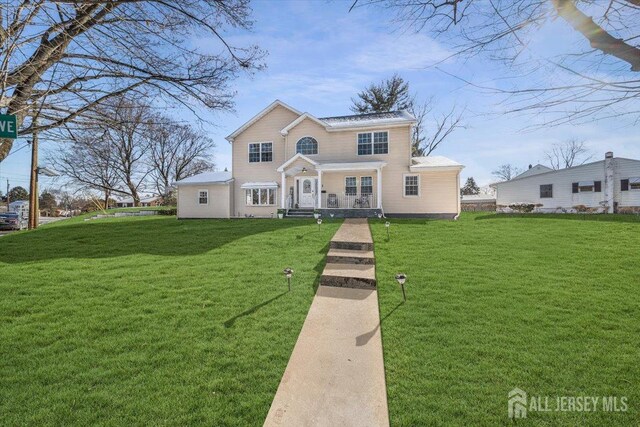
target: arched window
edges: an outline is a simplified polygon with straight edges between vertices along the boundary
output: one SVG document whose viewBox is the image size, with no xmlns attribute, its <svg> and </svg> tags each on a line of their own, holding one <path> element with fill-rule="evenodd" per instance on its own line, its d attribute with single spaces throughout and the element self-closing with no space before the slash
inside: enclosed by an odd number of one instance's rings
<svg viewBox="0 0 640 427">
<path fill-rule="evenodd" d="M 312 137 L 303 137 L 297 142 L 296 147 L 296 152 L 305 155 L 311 155 L 318 154 L 318 142 Z"/>
</svg>

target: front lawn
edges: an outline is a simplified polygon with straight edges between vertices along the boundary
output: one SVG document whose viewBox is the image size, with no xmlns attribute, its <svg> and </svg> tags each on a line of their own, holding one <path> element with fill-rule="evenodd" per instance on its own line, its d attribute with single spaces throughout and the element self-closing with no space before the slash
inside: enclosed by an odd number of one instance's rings
<svg viewBox="0 0 640 427">
<path fill-rule="evenodd" d="M 640 420 L 640 223 L 637 217 L 600 215 L 591 217 L 537 215 L 517 217 L 488 214 L 464 214 L 459 221 L 391 220 L 391 238 L 388 242 L 382 221 L 370 221 L 375 243 L 381 320 L 391 425 L 511 425 L 507 415 L 507 394 L 517 386 L 532 396 L 627 396 L 629 411 L 616 413 L 597 412 L 593 413 L 561 412 L 541 413 L 529 412 L 525 425 L 638 425 Z M 407 288 L 408 301 L 405 305 L 393 274 L 401 271 L 408 275 Z M 555 409 L 555 401 L 549 400 L 549 409 Z"/>
<path fill-rule="evenodd" d="M 74 219 L 46 226 L 34 232 L 19 232 L 0 239 L 0 425 L 258 425 L 263 422 L 305 318 L 322 268 L 329 241 L 340 222 L 326 220 L 319 231 L 313 220 L 230 220 L 178 221 L 173 217 L 156 216 L 86 221 Z M 281 270 L 288 265 L 294 268 L 293 292 L 289 294 Z"/>
</svg>

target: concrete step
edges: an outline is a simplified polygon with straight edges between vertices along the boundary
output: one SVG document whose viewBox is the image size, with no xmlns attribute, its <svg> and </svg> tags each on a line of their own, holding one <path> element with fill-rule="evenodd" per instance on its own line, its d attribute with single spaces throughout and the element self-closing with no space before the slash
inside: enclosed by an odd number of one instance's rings
<svg viewBox="0 0 640 427">
<path fill-rule="evenodd" d="M 327 263 L 344 264 L 375 264 L 375 260 L 373 251 L 352 250 L 346 249 L 330 249 L 327 255 Z"/>
<path fill-rule="evenodd" d="M 340 241 L 332 240 L 330 244 L 331 249 L 353 250 L 360 251 L 373 251 L 374 247 L 373 248 L 373 243 L 365 242 L 344 241 Z"/>
<path fill-rule="evenodd" d="M 375 264 L 353 264 L 327 263 L 321 277 L 321 285 L 328 286 L 366 289 L 376 289 Z"/>
</svg>

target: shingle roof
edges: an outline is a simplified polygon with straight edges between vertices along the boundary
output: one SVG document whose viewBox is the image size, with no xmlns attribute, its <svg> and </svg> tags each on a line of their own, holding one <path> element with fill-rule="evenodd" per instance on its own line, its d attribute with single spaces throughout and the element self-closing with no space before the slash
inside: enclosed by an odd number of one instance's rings
<svg viewBox="0 0 640 427">
<path fill-rule="evenodd" d="M 463 165 L 455 161 L 443 156 L 425 156 L 423 157 L 412 157 L 413 168 L 417 168 L 444 167 L 458 167 Z"/>
<path fill-rule="evenodd" d="M 382 122 L 386 123 L 401 122 L 405 121 L 410 122 L 415 121 L 415 119 L 409 112 L 402 110 L 404 111 L 395 111 L 376 113 L 368 113 L 352 115 L 325 117 L 318 119 L 331 126 L 352 125 L 365 125 Z"/>
</svg>

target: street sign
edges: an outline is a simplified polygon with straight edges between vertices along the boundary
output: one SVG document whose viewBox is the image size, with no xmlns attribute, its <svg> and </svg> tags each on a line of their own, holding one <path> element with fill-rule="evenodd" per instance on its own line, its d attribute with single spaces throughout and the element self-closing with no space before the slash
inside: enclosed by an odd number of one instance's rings
<svg viewBox="0 0 640 427">
<path fill-rule="evenodd" d="M 17 139 L 17 120 L 15 115 L 8 115 L 0 114 L 0 138 Z"/>
</svg>

